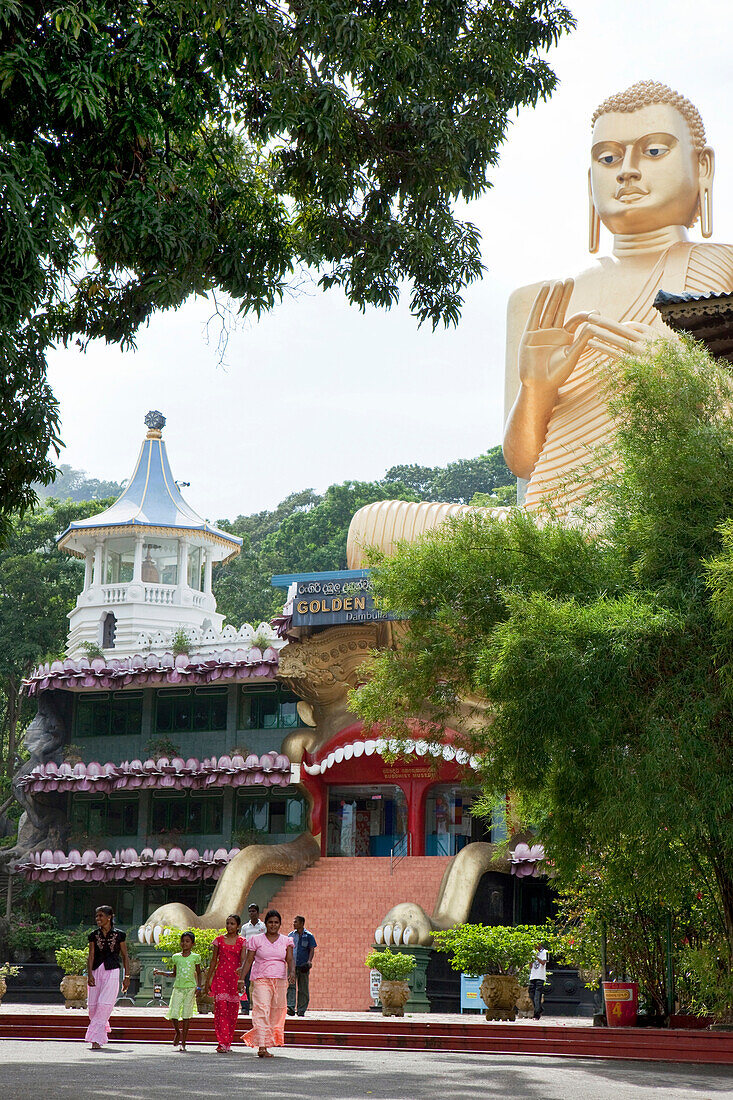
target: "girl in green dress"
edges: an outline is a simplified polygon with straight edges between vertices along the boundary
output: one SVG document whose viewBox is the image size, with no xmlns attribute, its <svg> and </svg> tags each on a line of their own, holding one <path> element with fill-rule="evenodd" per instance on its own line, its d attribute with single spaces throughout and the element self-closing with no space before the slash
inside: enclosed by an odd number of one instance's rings
<svg viewBox="0 0 733 1100">
<path fill-rule="evenodd" d="M 173 1048 L 180 1047 L 180 1052 L 185 1052 L 188 1032 L 191 1017 L 197 1014 L 196 993 L 202 986 L 201 956 L 193 950 L 196 938 L 192 932 L 187 931 L 180 935 L 181 952 L 173 955 L 173 969 L 169 971 L 154 969 L 153 974 L 174 978 L 167 1018 L 172 1021 L 174 1028 Z"/>
</svg>

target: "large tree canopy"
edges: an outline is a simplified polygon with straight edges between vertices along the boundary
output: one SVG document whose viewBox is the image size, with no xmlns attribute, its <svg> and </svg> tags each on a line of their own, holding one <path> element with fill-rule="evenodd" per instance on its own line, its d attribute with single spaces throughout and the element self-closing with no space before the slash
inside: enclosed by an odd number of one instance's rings
<svg viewBox="0 0 733 1100">
<path fill-rule="evenodd" d="M 414 717 L 450 724 L 461 699 L 481 697 L 487 709 L 477 714 L 476 745 L 483 753 L 487 791 L 518 791 L 565 879 L 623 837 L 638 854 L 638 875 L 649 876 L 683 852 L 700 881 L 706 882 L 733 954 L 733 380 L 698 347 L 666 344 L 644 359 L 622 364 L 612 384 L 611 408 L 618 421 L 617 456 L 598 490 L 586 522 L 536 518 L 519 510 L 505 523 L 487 513 L 448 525 L 399 553 L 376 571 L 376 586 L 386 607 L 411 616 L 402 648 L 376 657 L 373 679 L 356 693 L 354 705 L 364 718 L 406 735 Z"/>
<path fill-rule="evenodd" d="M 513 110 L 551 94 L 557 80 L 542 55 L 575 21 L 559 0 L 218 0 L 203 4 L 182 0 L 2 0 L 0 17 L 0 351 L 4 367 L 0 398 L 1 445 L 6 459 L 0 481 L 0 514 L 28 502 L 28 485 L 53 475 L 46 455 L 57 431 L 57 410 L 45 380 L 45 351 L 51 342 L 99 338 L 127 345 L 153 310 L 178 306 L 191 294 L 222 290 L 244 311 L 262 312 L 279 300 L 297 264 L 317 269 L 322 287 L 340 285 L 355 304 L 390 306 L 404 281 L 411 287 L 411 309 L 419 320 L 456 322 L 464 288 L 481 270 L 477 229 L 453 217 L 452 199 L 475 197 L 485 189 Z"/>
</svg>

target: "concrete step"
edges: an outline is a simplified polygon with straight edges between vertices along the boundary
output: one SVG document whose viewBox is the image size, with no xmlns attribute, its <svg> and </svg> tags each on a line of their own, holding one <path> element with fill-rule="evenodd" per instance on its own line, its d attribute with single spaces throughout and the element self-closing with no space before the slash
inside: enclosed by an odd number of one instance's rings
<svg viewBox="0 0 733 1100">
<path fill-rule="evenodd" d="M 562 1027 L 547 1025 L 430 1022 L 430 1017 L 408 1020 L 377 1015 L 368 1019 L 288 1019 L 286 1023 L 286 1046 L 305 1047 L 457 1052 L 660 1061 L 733 1065 L 733 1034 L 704 1031 L 635 1029 L 625 1028 Z M 0 1037 L 27 1040 L 83 1040 L 88 1020 L 85 1013 L 70 1011 L 68 1015 L 7 1013 L 0 1013 Z M 121 1013 L 113 1015 L 110 1042 L 171 1043 L 171 1025 L 162 1015 Z M 194 1018 L 190 1026 L 189 1043 L 216 1045 L 212 1016 Z M 250 1028 L 250 1017 L 239 1017 L 237 1037 Z"/>
</svg>

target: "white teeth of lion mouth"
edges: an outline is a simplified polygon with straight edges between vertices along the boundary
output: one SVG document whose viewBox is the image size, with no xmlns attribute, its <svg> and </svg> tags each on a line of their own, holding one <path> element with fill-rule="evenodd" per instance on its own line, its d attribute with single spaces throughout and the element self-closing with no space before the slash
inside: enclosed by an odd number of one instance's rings
<svg viewBox="0 0 733 1100">
<path fill-rule="evenodd" d="M 422 740 L 408 740 L 402 743 L 394 739 L 377 738 L 354 741 L 330 751 L 321 761 L 311 764 L 303 763 L 304 770 L 311 775 L 323 774 L 335 764 L 364 756 L 381 755 L 388 753 L 421 757 L 430 756 L 436 759 L 440 757 L 447 762 L 454 761 L 460 765 L 469 765 L 474 771 L 480 768 L 480 760 L 478 756 L 469 754 L 465 749 L 457 748 L 453 744 Z"/>
</svg>

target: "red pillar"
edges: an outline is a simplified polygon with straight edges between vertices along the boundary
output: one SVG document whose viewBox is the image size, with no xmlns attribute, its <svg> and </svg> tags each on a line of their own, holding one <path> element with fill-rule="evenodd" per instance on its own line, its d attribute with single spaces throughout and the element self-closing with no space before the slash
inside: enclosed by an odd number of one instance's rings
<svg viewBox="0 0 733 1100">
<path fill-rule="evenodd" d="M 422 779 L 415 779 L 404 784 L 404 789 L 408 805 L 408 831 L 412 839 L 412 855 L 421 856 L 425 854 L 425 813 L 426 791 L 431 781 Z"/>
</svg>

